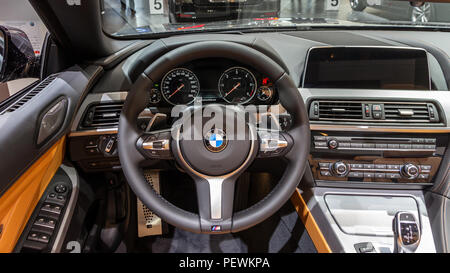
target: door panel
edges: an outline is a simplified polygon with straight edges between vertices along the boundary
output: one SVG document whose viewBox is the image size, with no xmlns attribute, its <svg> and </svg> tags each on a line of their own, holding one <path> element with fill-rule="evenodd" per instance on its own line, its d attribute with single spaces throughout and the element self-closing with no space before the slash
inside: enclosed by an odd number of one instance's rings
<svg viewBox="0 0 450 273">
<path fill-rule="evenodd" d="M 65 71 L 51 76 L 7 105 L 0 108 L 0 222 L 0 252 L 11 252 L 48 184 L 61 164 L 64 157 L 65 137 L 70 130 L 76 112 L 87 93 L 104 70 L 98 66 L 89 66 L 85 68 L 76 66 Z M 62 107 L 55 107 L 62 101 L 64 102 Z"/>
<path fill-rule="evenodd" d="M 58 141 L 23 174 L 0 198 L 0 224 L 3 228 L 0 238 L 0 253 L 4 253 L 12 251 L 37 203 L 40 199 L 48 184 L 61 164 L 63 159 L 65 143 L 65 136 Z"/>
</svg>

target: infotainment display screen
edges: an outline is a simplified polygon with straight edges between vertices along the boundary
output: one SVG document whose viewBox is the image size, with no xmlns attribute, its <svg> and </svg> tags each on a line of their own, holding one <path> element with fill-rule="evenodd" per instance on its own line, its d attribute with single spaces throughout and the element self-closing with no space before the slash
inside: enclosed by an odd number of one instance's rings
<svg viewBox="0 0 450 273">
<path fill-rule="evenodd" d="M 419 49 L 380 47 L 319 47 L 310 49 L 304 74 L 303 87 L 308 88 L 342 88 L 365 89 L 385 89 L 430 90 L 430 81 L 426 51 Z"/>
</svg>

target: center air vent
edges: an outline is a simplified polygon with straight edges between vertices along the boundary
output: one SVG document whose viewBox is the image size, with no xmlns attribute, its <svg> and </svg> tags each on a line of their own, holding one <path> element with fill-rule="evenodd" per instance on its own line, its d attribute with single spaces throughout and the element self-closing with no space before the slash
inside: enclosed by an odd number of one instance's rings
<svg viewBox="0 0 450 273">
<path fill-rule="evenodd" d="M 110 128 L 118 126 L 120 114 L 123 106 L 123 102 L 114 102 L 112 103 L 102 103 L 91 105 L 86 112 L 83 119 L 82 126 L 83 129 L 102 128 Z"/>
<path fill-rule="evenodd" d="M 310 117 L 316 117 L 321 120 L 363 120 L 363 108 L 362 103 L 358 102 L 352 102 L 330 101 L 314 101 L 311 106 Z"/>
<path fill-rule="evenodd" d="M 401 121 L 418 122 L 427 122 L 434 121 L 437 115 L 433 105 L 428 103 L 384 103 L 385 120 L 390 121 L 398 121 L 403 122 Z"/>
<path fill-rule="evenodd" d="M 311 103 L 309 114 L 311 120 L 328 121 L 362 122 L 407 123 L 434 123 L 439 122 L 439 116 L 437 108 L 433 103 L 421 102 L 403 102 L 359 101 L 340 101 L 316 100 Z"/>
</svg>

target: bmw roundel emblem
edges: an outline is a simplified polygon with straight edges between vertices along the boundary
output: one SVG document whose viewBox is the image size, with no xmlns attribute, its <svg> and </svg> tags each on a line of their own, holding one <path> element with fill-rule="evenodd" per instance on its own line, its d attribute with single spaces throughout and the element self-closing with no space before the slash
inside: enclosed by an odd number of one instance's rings
<svg viewBox="0 0 450 273">
<path fill-rule="evenodd" d="M 226 134 L 220 129 L 213 129 L 205 135 L 204 140 L 205 145 L 208 150 L 212 152 L 220 152 L 224 150 L 226 148 L 227 144 Z"/>
</svg>

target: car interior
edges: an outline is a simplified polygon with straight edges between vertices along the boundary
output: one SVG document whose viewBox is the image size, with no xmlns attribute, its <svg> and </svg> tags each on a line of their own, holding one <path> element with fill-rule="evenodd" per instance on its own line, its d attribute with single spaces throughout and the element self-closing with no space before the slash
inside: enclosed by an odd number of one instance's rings
<svg viewBox="0 0 450 273">
<path fill-rule="evenodd" d="M 329 20 L 297 16 L 283 20 L 288 1 L 267 1 L 267 6 L 257 1 L 165 1 L 165 23 L 143 27 L 138 7 L 122 11 L 122 18 L 112 13 L 132 1 L 28 0 L 47 30 L 38 58 L 25 31 L 0 23 L 0 253 L 391 253 L 445 253 L 450 251 L 450 24 L 443 22 L 370 22 Z M 260 10 L 274 9 L 264 17 L 232 21 L 240 16 L 241 5 L 256 6 L 251 16 Z M 18 92 L 2 97 L 1 91 L 19 78 L 36 78 Z M 342 3 L 353 16 L 373 10 L 368 3 L 361 12 L 355 8 L 361 2 L 354 0 Z M 389 0 L 408 10 L 425 3 Z M 213 21 L 215 12 L 220 12 L 220 21 Z M 319 1 L 302 1 L 302 7 Z M 150 17 L 157 13 L 150 3 Z M 450 3 L 438 2 L 448 8 Z M 427 6 L 437 3 L 425 1 Z"/>
</svg>

